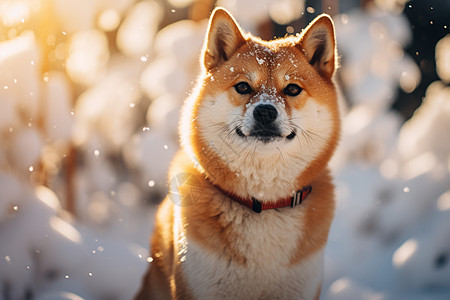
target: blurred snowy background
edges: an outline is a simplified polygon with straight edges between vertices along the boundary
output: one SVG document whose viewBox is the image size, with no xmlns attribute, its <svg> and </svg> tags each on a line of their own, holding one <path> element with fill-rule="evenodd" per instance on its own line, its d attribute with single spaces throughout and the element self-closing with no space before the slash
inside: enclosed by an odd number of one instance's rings
<svg viewBox="0 0 450 300">
<path fill-rule="evenodd" d="M 359 1 L 246 0 L 197 0 L 0 0 L 0 299 L 127 300 L 136 292 L 148 263 L 148 241 L 156 206 L 166 192 L 166 173 L 171 157 L 178 148 L 177 127 L 179 107 L 192 87 L 198 71 L 198 57 L 210 11 L 216 4 L 227 7 L 246 30 L 267 39 L 298 32 L 319 13 L 328 12 L 335 19 L 341 63 L 338 77 L 345 100 L 342 143 L 332 163 L 336 178 L 338 205 L 327 248 L 322 299 L 450 299 L 450 17 L 450 4 L 447 0 L 419 1 L 389 0 Z"/>
</svg>

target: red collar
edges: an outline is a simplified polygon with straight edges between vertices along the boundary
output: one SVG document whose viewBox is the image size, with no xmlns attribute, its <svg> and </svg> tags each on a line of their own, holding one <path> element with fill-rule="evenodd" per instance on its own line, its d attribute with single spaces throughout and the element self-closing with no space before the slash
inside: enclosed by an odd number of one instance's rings
<svg viewBox="0 0 450 300">
<path fill-rule="evenodd" d="M 305 198 L 311 193 L 312 187 L 309 185 L 304 187 L 300 190 L 296 191 L 292 196 L 285 198 L 279 199 L 274 202 L 262 202 L 254 198 L 244 198 L 237 195 L 232 192 L 225 191 L 220 186 L 214 185 L 217 189 L 230 198 L 235 201 L 251 209 L 255 212 L 259 213 L 263 210 L 279 208 L 288 207 L 294 207 L 302 203 Z"/>
</svg>

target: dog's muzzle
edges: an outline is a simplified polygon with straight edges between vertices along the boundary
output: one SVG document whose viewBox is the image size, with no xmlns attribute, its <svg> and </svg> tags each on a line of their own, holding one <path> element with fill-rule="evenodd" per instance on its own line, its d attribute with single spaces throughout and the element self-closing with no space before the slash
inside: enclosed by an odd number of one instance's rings
<svg viewBox="0 0 450 300">
<path fill-rule="evenodd" d="M 273 105 L 269 104 L 260 104 L 256 106 L 253 112 L 254 124 L 249 136 L 253 136 L 265 142 L 269 142 L 272 138 L 281 137 L 281 133 L 279 128 L 275 121 L 278 116 L 278 111 Z"/>
<path fill-rule="evenodd" d="M 254 108 L 253 113 L 253 117 L 254 121 L 252 127 L 250 131 L 249 136 L 254 137 L 266 143 L 276 138 L 281 138 L 282 134 L 279 126 L 276 121 L 278 117 L 278 112 L 275 106 L 268 104 L 259 104 Z M 240 127 L 236 127 L 236 133 L 242 137 L 247 137 L 242 131 Z M 295 131 L 293 131 L 288 135 L 287 134 L 286 139 L 290 140 L 294 138 L 296 135 Z"/>
</svg>

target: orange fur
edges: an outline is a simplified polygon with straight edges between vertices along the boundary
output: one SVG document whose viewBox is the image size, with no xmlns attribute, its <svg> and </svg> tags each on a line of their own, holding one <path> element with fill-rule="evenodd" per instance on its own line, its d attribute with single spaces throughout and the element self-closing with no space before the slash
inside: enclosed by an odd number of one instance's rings
<svg viewBox="0 0 450 300">
<path fill-rule="evenodd" d="M 334 212 L 334 188 L 327 166 L 338 142 L 340 127 L 336 88 L 332 79 L 336 64 L 334 30 L 331 19 L 321 15 L 298 36 L 271 41 L 264 41 L 243 32 L 229 14 L 223 9 L 216 9 L 211 18 L 203 52 L 203 72 L 193 96 L 186 101 L 180 126 L 182 149 L 174 159 L 169 175 L 172 183 L 168 196 L 162 203 L 156 218 L 155 232 L 151 240 L 153 261 L 136 299 L 199 299 L 213 297 L 218 299 L 237 298 L 255 299 L 270 298 L 318 299 L 320 294 L 322 252 L 325 246 Z M 220 191 L 226 190 L 242 197 L 255 197 L 262 202 L 284 198 L 307 185 L 312 185 L 312 192 L 300 206 L 268 210 L 258 214 L 231 199 Z M 278 113 L 275 124 L 278 131 L 265 140 L 252 132 L 256 107 L 262 104 L 275 107 Z M 234 85 L 245 81 L 251 89 L 251 93 L 238 93 Z M 291 83 L 302 88 L 299 95 L 288 95 L 285 89 Z"/>
</svg>

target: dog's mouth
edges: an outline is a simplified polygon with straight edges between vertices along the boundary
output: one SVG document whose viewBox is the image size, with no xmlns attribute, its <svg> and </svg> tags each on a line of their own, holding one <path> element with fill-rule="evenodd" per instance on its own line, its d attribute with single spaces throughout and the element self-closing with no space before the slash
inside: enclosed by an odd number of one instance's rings
<svg viewBox="0 0 450 300">
<path fill-rule="evenodd" d="M 283 136 L 279 130 L 275 128 L 259 128 L 257 127 L 253 129 L 252 130 L 249 135 L 245 135 L 242 131 L 241 127 L 239 125 L 235 130 L 236 134 L 241 137 L 244 138 L 252 137 L 256 139 L 265 143 L 271 142 L 272 141 L 276 139 L 281 139 L 283 138 L 289 141 L 290 140 L 294 139 L 296 135 L 296 131 L 292 130 L 287 136 Z"/>
<path fill-rule="evenodd" d="M 241 127 L 236 127 L 236 131 L 235 129 L 237 135 L 241 137 L 246 137 L 246 135 L 242 132 Z"/>
</svg>

